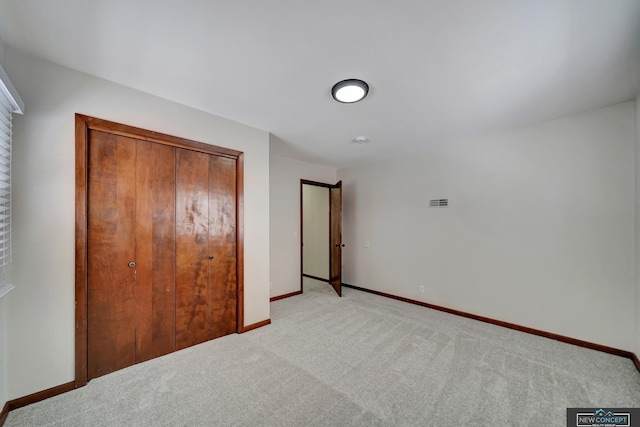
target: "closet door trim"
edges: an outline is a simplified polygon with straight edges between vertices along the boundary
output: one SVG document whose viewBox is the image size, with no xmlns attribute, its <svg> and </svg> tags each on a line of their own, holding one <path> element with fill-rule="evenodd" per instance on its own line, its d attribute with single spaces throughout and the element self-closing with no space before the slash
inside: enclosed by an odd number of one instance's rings
<svg viewBox="0 0 640 427">
<path fill-rule="evenodd" d="M 243 225 L 244 189 L 244 165 L 242 152 L 226 148 L 164 134 L 83 115 L 75 114 L 75 149 L 76 157 L 75 172 L 76 176 L 75 207 L 75 366 L 75 388 L 81 387 L 87 384 L 87 271 L 87 195 L 89 130 L 96 130 L 137 139 L 234 159 L 236 160 L 237 185 L 236 195 L 237 271 L 237 333 L 244 332 L 244 229 Z"/>
<path fill-rule="evenodd" d="M 236 159 L 244 153 L 239 151 L 173 136 L 139 128 L 108 121 L 87 116 L 76 114 L 76 120 L 83 120 L 85 129 L 98 130 L 113 134 L 162 144 L 206 153 Z"/>
</svg>

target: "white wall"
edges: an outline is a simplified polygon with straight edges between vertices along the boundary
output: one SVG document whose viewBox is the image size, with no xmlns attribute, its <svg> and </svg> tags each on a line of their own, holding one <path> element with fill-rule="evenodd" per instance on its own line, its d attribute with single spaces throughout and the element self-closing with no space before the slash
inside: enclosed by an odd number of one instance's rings
<svg viewBox="0 0 640 427">
<path fill-rule="evenodd" d="M 16 117 L 14 132 L 14 253 L 16 289 L 7 297 L 8 319 L 8 397 L 12 399 L 74 380 L 74 164 L 74 113 L 79 113 L 243 151 L 245 155 L 245 325 L 269 319 L 269 133 L 199 111 L 35 58 L 9 48 L 7 54 L 8 71 L 27 107 L 26 115 Z"/>
<path fill-rule="evenodd" d="M 311 185 L 303 185 L 303 191 L 302 195 L 303 203 L 303 273 L 309 275 L 328 280 L 329 274 L 329 188 Z"/>
<path fill-rule="evenodd" d="M 439 144 L 430 151 L 337 171 L 344 184 L 343 225 L 345 240 L 343 280 L 347 283 L 627 350 L 634 349 L 634 225 L 634 105 L 630 102 L 491 136 Z M 428 201 L 435 198 L 450 198 L 450 208 L 428 208 Z M 427 289 L 423 295 L 417 292 L 421 284 Z M 364 248 L 364 240 L 370 241 L 370 248 Z"/>
<path fill-rule="evenodd" d="M 5 59 L 6 55 L 6 48 L 1 38 L 0 41 L 0 66 L 2 66 L 6 71 L 6 63 Z"/>
<path fill-rule="evenodd" d="M 270 254 L 271 264 L 270 268 L 272 288 L 270 296 L 277 296 L 299 291 L 301 278 L 300 263 L 300 178 L 320 182 L 334 184 L 336 180 L 336 169 L 298 161 L 272 154 L 270 168 Z"/>
<path fill-rule="evenodd" d="M 635 130 L 636 134 L 635 159 L 635 255 L 634 259 L 635 263 L 635 314 L 636 318 L 635 339 L 635 353 L 640 359 L 640 92 L 635 99 Z"/>
</svg>

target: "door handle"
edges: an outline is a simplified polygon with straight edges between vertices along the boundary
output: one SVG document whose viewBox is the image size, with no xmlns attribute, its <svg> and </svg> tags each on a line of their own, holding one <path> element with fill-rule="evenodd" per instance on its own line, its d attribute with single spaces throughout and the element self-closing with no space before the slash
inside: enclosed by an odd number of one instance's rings
<svg viewBox="0 0 640 427">
<path fill-rule="evenodd" d="M 132 261 L 133 262 L 129 262 L 128 265 L 129 267 L 134 268 L 136 265 L 136 263 Z"/>
<path fill-rule="evenodd" d="M 340 247 L 344 247 L 347 246 L 343 243 L 341 244 L 336 244 L 335 246 L 336 248 Z"/>
</svg>

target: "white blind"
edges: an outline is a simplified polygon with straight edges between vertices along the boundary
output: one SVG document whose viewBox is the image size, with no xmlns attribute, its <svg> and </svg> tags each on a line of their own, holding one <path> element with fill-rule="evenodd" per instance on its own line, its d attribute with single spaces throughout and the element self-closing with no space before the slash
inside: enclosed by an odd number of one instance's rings
<svg viewBox="0 0 640 427">
<path fill-rule="evenodd" d="M 11 158 L 12 136 L 12 114 L 22 114 L 24 110 L 24 104 L 3 68 L 0 65 L 0 298 L 13 289 L 11 269 L 12 260 L 11 235 L 12 231 L 11 202 Z"/>
<path fill-rule="evenodd" d="M 11 149 L 12 127 L 12 105 L 9 100 L 4 94 L 0 92 L 0 287 L 12 284 L 11 269 L 12 250 L 11 249 Z"/>
</svg>

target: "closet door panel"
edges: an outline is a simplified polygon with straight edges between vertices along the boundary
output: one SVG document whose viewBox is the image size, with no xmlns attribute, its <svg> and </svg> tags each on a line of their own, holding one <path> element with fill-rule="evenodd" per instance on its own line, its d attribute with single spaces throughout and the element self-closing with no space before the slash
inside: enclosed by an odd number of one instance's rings
<svg viewBox="0 0 640 427">
<path fill-rule="evenodd" d="M 236 332 L 237 285 L 236 250 L 236 160 L 212 155 L 209 159 L 209 254 L 213 256 L 209 266 L 209 282 L 210 290 L 209 294 L 210 310 L 210 340 L 215 338 Z"/>
<path fill-rule="evenodd" d="M 136 337 L 137 353 L 136 361 L 140 362 L 169 353 L 175 350 L 175 213 L 175 148 L 146 141 L 137 141 L 136 167 L 137 179 L 136 215 L 137 275 L 136 298 L 137 322 Z"/>
<path fill-rule="evenodd" d="M 182 349 L 205 341 L 209 339 L 208 250 L 209 223 L 208 216 L 208 185 L 209 155 L 184 149 L 176 149 L 176 349 Z"/>
<path fill-rule="evenodd" d="M 87 250 L 87 329 L 88 333 L 87 350 L 87 373 L 89 379 L 97 377 L 131 365 L 135 363 L 135 269 L 127 265 L 135 259 L 135 163 L 136 159 L 135 140 L 98 131 L 90 131 L 88 149 Z"/>
</svg>

